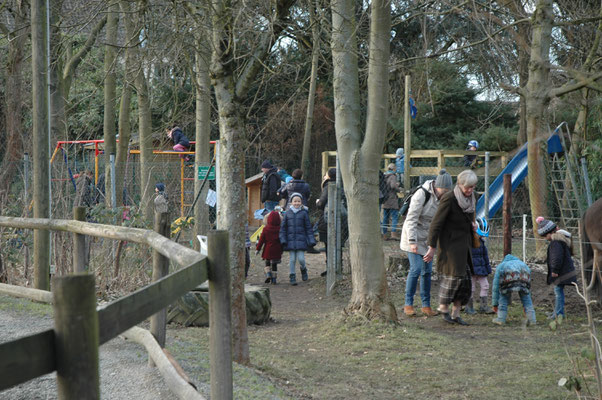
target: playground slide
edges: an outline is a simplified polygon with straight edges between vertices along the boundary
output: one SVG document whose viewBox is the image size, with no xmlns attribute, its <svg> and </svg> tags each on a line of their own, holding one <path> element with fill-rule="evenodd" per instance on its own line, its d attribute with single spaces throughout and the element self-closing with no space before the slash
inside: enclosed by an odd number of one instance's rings
<svg viewBox="0 0 602 400">
<path fill-rule="evenodd" d="M 478 199 L 476 209 L 476 217 L 486 217 L 487 220 L 494 215 L 503 203 L 503 176 L 506 174 L 512 174 L 512 191 L 514 191 L 527 175 L 528 170 L 527 163 L 527 143 L 525 143 L 510 162 L 496 178 L 490 186 L 489 191 L 489 208 L 487 216 L 485 210 L 485 196 L 483 195 Z"/>
</svg>

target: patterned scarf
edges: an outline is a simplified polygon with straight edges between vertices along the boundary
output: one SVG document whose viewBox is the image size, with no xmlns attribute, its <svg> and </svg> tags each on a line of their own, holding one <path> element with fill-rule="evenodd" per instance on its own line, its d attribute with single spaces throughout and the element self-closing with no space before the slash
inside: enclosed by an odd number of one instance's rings
<svg viewBox="0 0 602 400">
<path fill-rule="evenodd" d="M 475 212 L 475 199 L 474 192 L 470 197 L 466 197 L 463 193 L 458 184 L 454 188 L 454 194 L 457 200 L 460 207 L 464 213 L 471 213 Z"/>
</svg>

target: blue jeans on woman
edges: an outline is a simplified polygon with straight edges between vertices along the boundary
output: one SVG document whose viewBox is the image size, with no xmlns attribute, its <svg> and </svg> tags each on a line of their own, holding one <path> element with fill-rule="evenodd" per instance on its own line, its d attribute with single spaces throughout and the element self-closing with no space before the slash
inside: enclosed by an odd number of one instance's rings
<svg viewBox="0 0 602 400">
<path fill-rule="evenodd" d="M 387 233 L 387 228 L 389 220 L 390 217 L 391 219 L 391 232 L 396 232 L 396 229 L 398 222 L 399 211 L 396 209 L 390 209 L 384 208 L 383 211 L 383 219 L 381 225 L 382 233 L 385 234 Z"/>
<path fill-rule="evenodd" d="M 290 274 L 295 274 L 295 265 L 297 260 L 298 260 L 300 265 L 300 269 L 302 270 L 306 269 L 305 256 L 305 251 L 303 250 L 293 250 L 289 252 L 290 260 L 289 264 L 290 270 Z"/>
<path fill-rule="evenodd" d="M 555 302 L 554 315 L 556 316 L 561 315 L 565 318 L 565 312 L 564 308 L 565 302 L 564 289 L 564 285 L 558 285 L 554 287 L 555 298 Z"/>
<path fill-rule="evenodd" d="M 430 302 L 431 294 L 430 296 L 432 269 L 432 261 L 427 263 L 423 260 L 422 255 L 410 252 L 407 252 L 410 265 L 410 269 L 407 278 L 405 296 L 405 306 L 413 306 L 414 297 L 416 290 L 418 278 L 420 277 L 420 292 L 422 307 L 430 307 Z"/>
</svg>

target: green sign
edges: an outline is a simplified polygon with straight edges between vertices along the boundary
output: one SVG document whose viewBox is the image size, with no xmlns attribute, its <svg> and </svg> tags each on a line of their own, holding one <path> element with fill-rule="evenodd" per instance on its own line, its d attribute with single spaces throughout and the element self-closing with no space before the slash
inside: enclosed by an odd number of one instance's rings
<svg viewBox="0 0 602 400">
<path fill-rule="evenodd" d="M 204 180 L 206 175 L 209 168 L 209 166 L 199 166 L 198 169 L 198 179 L 200 180 Z M 209 173 L 208 180 L 215 180 L 215 167 L 211 167 L 211 169 Z"/>
</svg>

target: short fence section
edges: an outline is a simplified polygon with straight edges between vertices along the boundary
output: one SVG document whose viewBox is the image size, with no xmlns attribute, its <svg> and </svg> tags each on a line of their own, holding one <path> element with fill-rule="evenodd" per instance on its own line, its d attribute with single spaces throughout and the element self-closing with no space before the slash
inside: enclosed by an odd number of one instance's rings
<svg viewBox="0 0 602 400">
<path fill-rule="evenodd" d="M 141 229 L 97 224 L 69 220 L 35 219 L 0 217 L 0 226 L 24 229 L 37 229 L 69 232 L 74 234 L 76 241 L 83 240 L 87 235 L 116 240 L 125 240 L 149 246 L 157 253 L 176 263 L 182 268 L 131 294 L 100 307 L 96 307 L 94 276 L 86 273 L 55 277 L 52 281 L 52 295 L 56 328 L 0 344 L 0 391 L 56 370 L 59 399 L 99 398 L 98 346 L 108 341 L 163 309 L 190 290 L 210 278 L 211 317 L 210 337 L 212 341 L 211 364 L 211 387 L 212 399 L 232 398 L 232 375 L 230 297 L 230 279 L 228 261 L 222 254 L 228 254 L 228 233 L 224 231 L 210 231 L 208 237 L 209 257 L 178 244 L 155 232 Z M 75 254 L 75 263 L 79 264 L 84 258 Z M 81 270 L 75 264 L 73 270 Z"/>
</svg>

